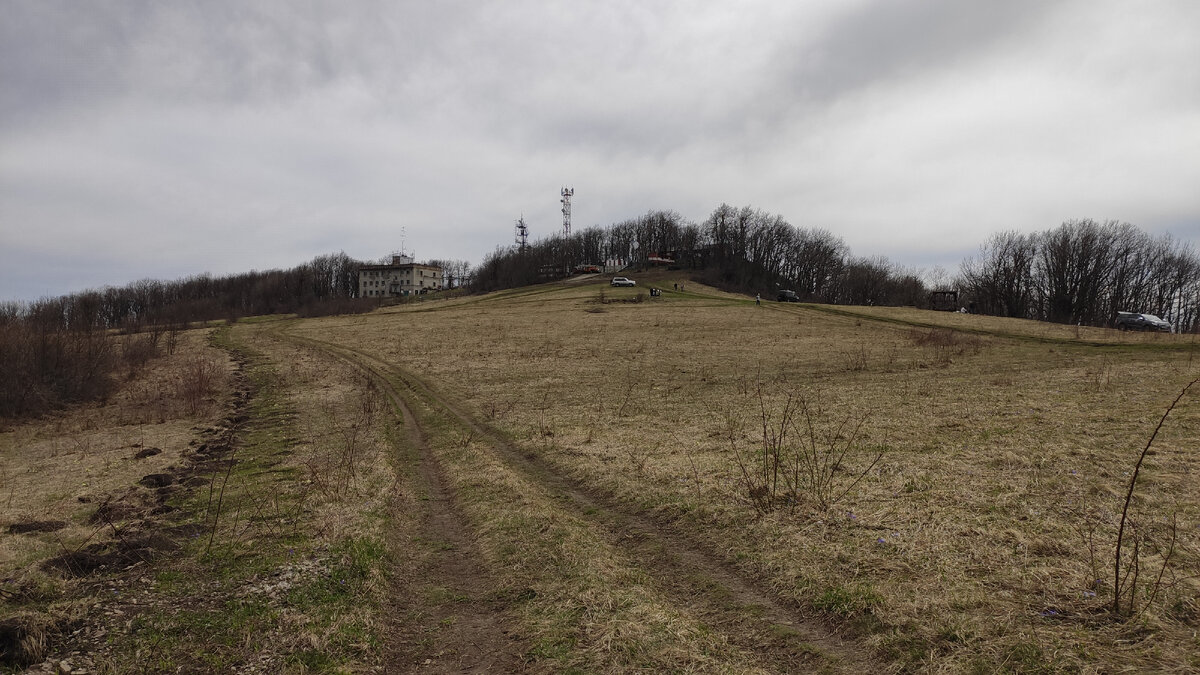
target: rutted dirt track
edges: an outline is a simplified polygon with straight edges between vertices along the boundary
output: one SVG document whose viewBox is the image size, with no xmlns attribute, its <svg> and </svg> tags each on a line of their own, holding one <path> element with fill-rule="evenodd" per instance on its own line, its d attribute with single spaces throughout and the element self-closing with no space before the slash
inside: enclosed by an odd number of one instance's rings
<svg viewBox="0 0 1200 675">
<path fill-rule="evenodd" d="M 352 353 L 315 341 L 287 335 L 282 336 L 320 349 L 363 371 L 383 391 L 402 425 L 411 456 L 416 460 L 414 480 L 416 495 L 393 508 L 420 508 L 419 528 L 395 534 L 404 539 L 393 547 L 397 552 L 397 568 L 393 572 L 393 602 L 386 620 L 388 637 L 385 654 L 385 672 L 517 672 L 523 669 L 523 654 L 526 648 L 512 629 L 514 622 L 500 603 L 489 601 L 491 579 L 474 546 L 468 527 L 453 506 L 452 497 L 423 431 L 405 398 L 380 370 L 368 366 Z M 430 554 L 415 553 L 417 547 L 405 545 L 417 538 L 425 543 Z"/>
<path fill-rule="evenodd" d="M 556 504 L 587 523 L 604 541 L 636 562 L 639 570 L 680 609 L 750 657 L 744 670 L 775 672 L 881 672 L 887 669 L 871 661 L 862 647 L 839 638 L 826 626 L 739 573 L 683 535 L 560 474 L 534 454 L 513 445 L 498 430 L 474 418 L 408 371 L 353 348 L 284 333 L 285 338 L 317 348 L 362 370 L 387 394 L 401 419 L 420 484 L 426 487 L 420 532 L 399 532 L 396 547 L 401 569 L 397 569 L 396 608 L 389 620 L 388 671 L 497 672 L 544 669 L 546 665 L 524 659 L 537 635 L 525 635 L 518 619 L 493 592 L 497 572 L 476 549 L 470 524 L 455 503 L 456 499 L 413 406 L 436 410 L 456 422 L 466 435 L 484 439 L 497 460 L 555 498 Z M 435 554 L 405 561 L 405 537 L 420 537 L 438 543 Z"/>
</svg>

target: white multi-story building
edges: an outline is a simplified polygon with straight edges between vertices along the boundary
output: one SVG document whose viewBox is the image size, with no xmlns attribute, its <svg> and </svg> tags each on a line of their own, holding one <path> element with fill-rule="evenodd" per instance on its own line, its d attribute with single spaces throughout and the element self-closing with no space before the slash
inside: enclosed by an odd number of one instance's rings
<svg viewBox="0 0 1200 675">
<path fill-rule="evenodd" d="M 393 255 L 391 264 L 384 265 L 364 266 L 359 270 L 359 297 L 370 298 L 397 297 L 418 294 L 442 289 L 443 271 L 441 267 L 414 263 L 412 257 L 400 255 Z"/>
</svg>

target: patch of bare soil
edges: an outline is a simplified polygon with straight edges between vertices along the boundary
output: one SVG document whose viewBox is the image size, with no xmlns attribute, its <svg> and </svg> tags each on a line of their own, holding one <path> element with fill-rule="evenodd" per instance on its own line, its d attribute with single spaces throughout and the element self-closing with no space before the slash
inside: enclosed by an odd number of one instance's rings
<svg viewBox="0 0 1200 675">
<path fill-rule="evenodd" d="M 510 626 L 515 625 L 493 593 L 495 586 L 488 572 L 480 563 L 480 557 L 460 516 L 455 511 L 453 502 L 430 463 L 423 463 L 419 473 L 429 489 L 429 497 L 424 499 L 420 538 L 434 550 L 427 551 L 407 569 L 395 569 L 397 603 L 388 619 L 390 640 L 386 655 L 386 672 L 520 672 L 524 670 L 525 646 L 520 635 L 510 632 Z"/>
<path fill-rule="evenodd" d="M 24 534 L 40 532 L 54 532 L 62 529 L 66 527 L 67 523 L 61 520 L 29 520 L 11 524 L 8 529 L 9 534 Z"/>
<path fill-rule="evenodd" d="M 129 628 L 131 619 L 151 604 L 169 602 L 149 592 L 148 565 L 170 557 L 188 540 L 199 536 L 205 527 L 184 521 L 187 517 L 167 502 L 210 483 L 208 477 L 224 467 L 222 459 L 231 452 L 247 416 L 245 412 L 251 395 L 243 358 L 235 357 L 234 390 L 226 405 L 226 416 L 217 424 L 200 430 L 181 462 L 142 477 L 136 485 L 101 495 L 88 521 L 97 528 L 88 542 L 41 562 L 42 569 L 81 584 L 72 595 L 78 597 L 78 612 L 66 620 L 35 612 L 19 614 L 0 623 L 0 667 L 29 667 L 30 672 L 95 673 L 95 663 L 107 652 L 109 635 Z M 54 531 L 66 525 L 59 521 L 30 521 L 11 524 L 8 531 L 15 533 Z M 161 453 L 159 448 L 143 448 L 132 456 L 140 460 Z"/>
</svg>

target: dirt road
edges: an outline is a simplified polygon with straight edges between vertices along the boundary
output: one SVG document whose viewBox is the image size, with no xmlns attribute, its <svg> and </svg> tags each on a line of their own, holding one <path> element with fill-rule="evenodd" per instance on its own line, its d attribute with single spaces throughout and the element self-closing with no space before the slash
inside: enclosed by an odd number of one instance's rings
<svg viewBox="0 0 1200 675">
<path fill-rule="evenodd" d="M 664 656 L 648 648 L 635 659 L 668 660 L 685 671 L 714 669 L 753 672 L 860 672 L 879 669 L 859 646 L 838 637 L 828 626 L 779 599 L 762 584 L 742 576 L 688 537 L 555 471 L 535 453 L 508 440 L 501 431 L 474 417 L 409 371 L 353 348 L 286 332 L 287 339 L 315 347 L 361 369 L 387 396 L 404 431 L 400 455 L 411 458 L 424 493 L 419 531 L 396 532 L 395 606 L 389 624 L 388 672 L 478 672 L 558 670 L 565 666 L 622 670 L 633 665 L 617 656 L 627 647 L 618 643 L 621 623 L 630 620 L 621 601 L 610 612 L 605 605 L 625 592 L 621 589 L 599 589 L 555 561 L 600 550 L 597 562 L 622 568 L 612 576 L 627 580 L 653 598 L 634 612 L 646 621 L 681 628 L 685 637 Z M 548 558 L 505 549 L 496 523 L 520 517 L 520 505 L 478 502 L 462 496 L 481 477 L 470 475 L 479 458 L 464 460 L 462 456 L 484 454 L 498 481 L 520 484 L 517 502 L 549 504 L 556 513 L 539 515 L 538 520 L 567 523 L 566 532 L 544 527 L 520 533 L 533 538 L 532 548 L 555 547 L 559 555 Z M 546 615 L 565 614 L 575 618 L 546 621 Z M 407 546 L 417 540 L 436 545 Z"/>
</svg>

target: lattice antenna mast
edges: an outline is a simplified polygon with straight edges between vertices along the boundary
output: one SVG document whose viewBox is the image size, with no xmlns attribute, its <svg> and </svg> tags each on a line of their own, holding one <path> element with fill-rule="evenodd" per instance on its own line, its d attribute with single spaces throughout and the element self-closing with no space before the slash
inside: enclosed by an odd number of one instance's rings
<svg viewBox="0 0 1200 675">
<path fill-rule="evenodd" d="M 563 187 L 561 191 L 561 201 L 562 205 L 564 237 L 570 237 L 571 219 L 571 198 L 574 193 L 574 189 Z"/>
<path fill-rule="evenodd" d="M 516 222 L 515 230 L 516 234 L 516 243 L 520 252 L 524 252 L 528 246 L 528 227 L 525 222 L 522 215 Z"/>
</svg>

